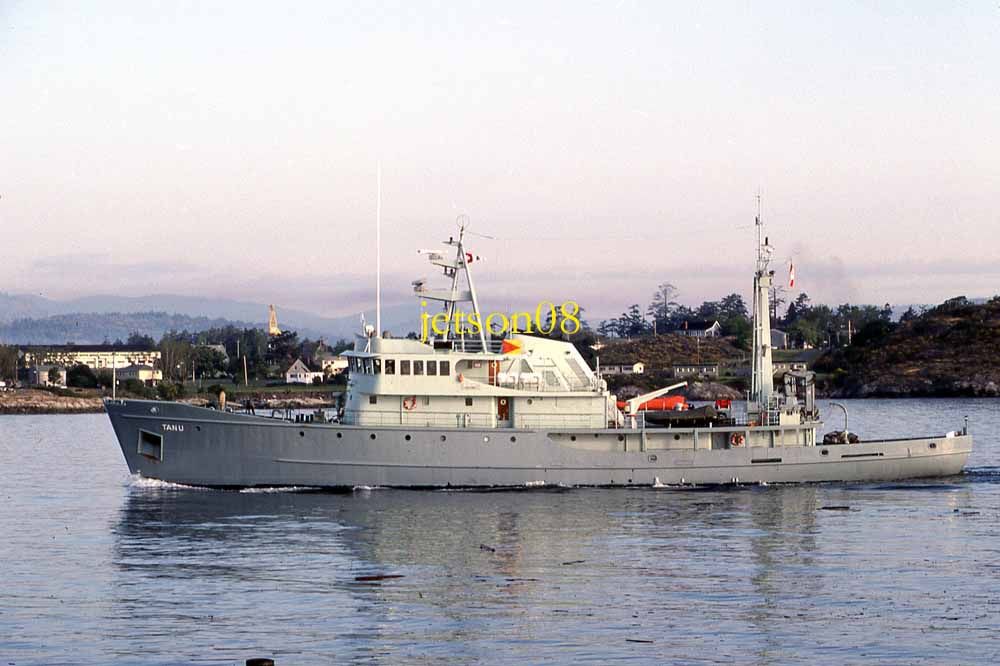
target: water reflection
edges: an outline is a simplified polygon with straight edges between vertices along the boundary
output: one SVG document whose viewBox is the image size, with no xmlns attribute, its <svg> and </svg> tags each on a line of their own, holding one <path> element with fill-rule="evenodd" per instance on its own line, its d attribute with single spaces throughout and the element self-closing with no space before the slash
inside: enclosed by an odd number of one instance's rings
<svg viewBox="0 0 1000 666">
<path fill-rule="evenodd" d="M 774 623 L 786 613 L 790 587 L 798 598 L 814 595 L 823 578 L 789 576 L 789 572 L 813 567 L 819 487 L 804 487 L 709 492 L 601 491 L 486 493 L 379 491 L 349 495 L 298 493 L 253 494 L 209 491 L 129 491 L 113 528 L 115 578 L 114 615 L 130 628 L 187 624 L 187 640 L 197 643 L 205 625 L 223 622 L 239 641 L 262 638 L 227 620 L 250 602 L 279 626 L 291 623 L 297 630 L 280 634 L 281 644 L 302 653 L 404 657 L 447 644 L 447 654 L 471 659 L 490 658 L 500 646 L 530 659 L 534 645 L 572 626 L 573 643 L 608 656 L 621 647 L 622 635 L 661 637 L 680 628 L 696 637 L 706 619 L 715 632 L 744 635 L 742 651 L 752 649 L 758 660 L 769 661 L 783 637 Z M 699 646 L 683 640 L 676 647 L 693 659 Z M 379 572 L 404 576 L 381 581 L 356 581 Z M 737 601 L 740 614 L 722 611 Z M 699 622 L 689 615 L 692 608 L 702 609 Z M 643 643 L 628 646 L 641 653 Z"/>
</svg>

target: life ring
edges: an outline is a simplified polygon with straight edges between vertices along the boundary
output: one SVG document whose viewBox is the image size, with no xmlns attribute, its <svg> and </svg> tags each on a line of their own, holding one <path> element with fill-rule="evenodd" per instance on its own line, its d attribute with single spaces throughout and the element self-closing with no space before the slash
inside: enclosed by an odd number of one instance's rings
<svg viewBox="0 0 1000 666">
<path fill-rule="evenodd" d="M 742 447 L 745 443 L 745 438 L 743 434 L 738 432 L 731 434 L 730 443 L 732 447 Z"/>
<path fill-rule="evenodd" d="M 404 410 L 409 411 L 414 409 L 416 405 L 416 396 L 411 396 L 403 399 L 402 404 Z"/>
<path fill-rule="evenodd" d="M 502 406 L 506 406 L 507 402 L 508 401 L 504 398 L 502 398 L 499 400 L 499 404 Z"/>
</svg>

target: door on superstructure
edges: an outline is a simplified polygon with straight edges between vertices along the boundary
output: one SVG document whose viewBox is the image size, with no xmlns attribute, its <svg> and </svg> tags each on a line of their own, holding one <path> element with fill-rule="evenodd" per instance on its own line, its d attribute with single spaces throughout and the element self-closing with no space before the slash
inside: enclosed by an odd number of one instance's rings
<svg viewBox="0 0 1000 666">
<path fill-rule="evenodd" d="M 511 427 L 510 411 L 510 399 L 505 397 L 501 397 L 497 399 L 497 422 L 498 427 Z"/>
</svg>

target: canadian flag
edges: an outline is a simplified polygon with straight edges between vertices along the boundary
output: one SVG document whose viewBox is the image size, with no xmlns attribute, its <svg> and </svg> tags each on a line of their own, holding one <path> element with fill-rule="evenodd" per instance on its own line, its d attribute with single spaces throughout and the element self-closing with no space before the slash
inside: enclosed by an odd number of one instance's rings
<svg viewBox="0 0 1000 666">
<path fill-rule="evenodd" d="M 794 287 L 795 283 L 795 271 L 794 264 L 790 260 L 789 267 L 789 288 Z"/>
</svg>

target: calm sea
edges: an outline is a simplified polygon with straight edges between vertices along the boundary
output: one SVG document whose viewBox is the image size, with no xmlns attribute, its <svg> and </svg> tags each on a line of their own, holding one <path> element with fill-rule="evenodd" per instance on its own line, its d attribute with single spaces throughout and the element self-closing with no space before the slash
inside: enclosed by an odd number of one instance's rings
<svg viewBox="0 0 1000 666">
<path fill-rule="evenodd" d="M 242 664 L 247 657 L 272 656 L 278 665 L 344 662 L 532 662 L 809 663 L 1000 663 L 1000 400 L 848 401 L 852 429 L 870 437 L 936 434 L 959 428 L 968 414 L 976 448 L 965 475 L 941 480 L 888 484 L 829 484 L 702 491 L 577 489 L 474 492 L 355 491 L 351 494 L 213 491 L 131 480 L 105 416 L 0 416 L 0 664 Z M 841 417 L 827 408 L 828 429 L 841 426 Z"/>
</svg>

